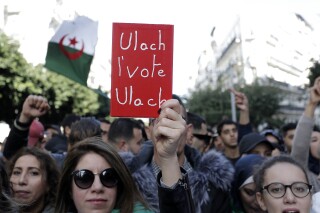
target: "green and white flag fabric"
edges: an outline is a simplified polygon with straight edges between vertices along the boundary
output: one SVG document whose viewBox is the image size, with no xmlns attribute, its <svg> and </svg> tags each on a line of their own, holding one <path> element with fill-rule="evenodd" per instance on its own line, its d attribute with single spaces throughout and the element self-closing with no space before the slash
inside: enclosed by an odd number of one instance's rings
<svg viewBox="0 0 320 213">
<path fill-rule="evenodd" d="M 46 58 L 45 67 L 54 72 L 56 72 L 69 78 L 83 85 L 87 86 L 87 81 L 96 46 L 97 40 L 98 22 L 92 20 L 88 18 L 83 16 L 79 16 L 72 21 L 63 21 L 63 22 L 49 42 L 48 47 Z"/>
</svg>

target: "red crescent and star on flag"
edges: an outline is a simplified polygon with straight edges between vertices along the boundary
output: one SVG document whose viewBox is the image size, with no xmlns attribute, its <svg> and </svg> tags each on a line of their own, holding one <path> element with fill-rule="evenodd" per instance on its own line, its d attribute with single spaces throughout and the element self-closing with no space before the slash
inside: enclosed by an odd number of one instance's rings
<svg viewBox="0 0 320 213">
<path fill-rule="evenodd" d="M 83 53 L 84 47 L 84 42 L 82 42 L 82 46 L 80 50 L 75 52 L 71 52 L 66 50 L 63 44 L 64 39 L 69 35 L 67 34 L 63 36 L 62 37 L 59 42 L 59 47 L 60 49 L 63 53 L 65 55 L 71 60 L 75 60 L 81 57 Z M 69 47 L 76 47 L 74 46 L 78 43 L 78 39 L 77 41 L 76 36 L 72 37 L 74 38 L 69 38 Z"/>
</svg>

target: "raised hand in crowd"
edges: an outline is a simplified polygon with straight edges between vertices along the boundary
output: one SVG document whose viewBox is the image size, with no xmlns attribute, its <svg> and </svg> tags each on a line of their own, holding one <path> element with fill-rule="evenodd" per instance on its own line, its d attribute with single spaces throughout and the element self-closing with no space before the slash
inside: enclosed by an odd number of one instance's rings
<svg viewBox="0 0 320 213">
<path fill-rule="evenodd" d="M 224 213 L 231 212 L 229 197 L 229 192 L 234 171 L 229 161 L 220 153 L 214 150 L 206 153 L 202 156 L 193 148 L 186 145 L 189 129 L 184 119 L 188 120 L 188 115 L 182 102 L 178 96 L 173 95 L 173 99 L 167 101 L 161 105 L 161 112 L 156 120 L 152 120 L 150 127 L 152 130 L 152 148 L 151 156 L 141 169 L 136 170 L 133 175 L 141 192 L 150 205 L 158 212 L 182 212 L 184 213 L 195 212 L 210 213 L 208 212 Z M 142 149 L 144 156 L 150 154 L 150 148 Z M 164 208 L 169 206 L 173 207 L 175 210 Z M 159 205 L 155 205 L 155 201 L 159 201 Z M 189 177 L 192 178 L 189 183 Z M 209 174 L 215 174 L 214 176 Z"/>
<path fill-rule="evenodd" d="M 320 77 L 317 77 L 315 81 L 313 86 L 309 89 L 309 99 L 307 104 L 305 108 L 304 115 L 310 118 L 313 118 L 314 116 L 314 112 L 317 106 L 320 101 Z"/>
<path fill-rule="evenodd" d="M 310 183 L 313 187 L 312 192 L 320 192 L 320 182 L 317 178 L 318 174 L 314 171 L 314 166 L 318 166 L 318 163 L 314 165 L 314 161 L 318 161 L 313 153 L 313 143 L 311 137 L 313 131 L 314 125 L 314 113 L 317 106 L 320 101 L 320 76 L 315 81 L 313 86 L 309 90 L 309 98 L 305 106 L 304 112 L 300 118 L 296 128 L 292 144 L 292 150 L 290 154 L 292 158 L 293 158 L 305 167 L 308 175 L 308 179 Z"/>
<path fill-rule="evenodd" d="M 45 114 L 49 111 L 50 107 L 46 99 L 42 96 L 33 95 L 29 95 L 24 101 L 21 113 L 18 116 L 16 120 L 15 118 L 14 124 L 11 129 L 7 138 L 6 143 L 4 147 L 3 154 L 6 159 L 10 159 L 21 147 L 27 146 L 28 142 L 29 130 L 31 124 L 35 117 L 39 117 Z"/>
<path fill-rule="evenodd" d="M 163 181 L 166 185 L 170 186 L 177 182 L 181 177 L 180 168 L 176 151 L 179 144 L 179 139 L 184 131 L 186 131 L 186 123 L 180 114 L 182 110 L 178 100 L 172 99 L 164 103 L 161 107 L 161 112 L 158 118 L 156 119 L 154 129 L 155 141 L 154 141 L 156 149 L 155 149 L 157 157 L 158 157 L 163 177 Z"/>
<path fill-rule="evenodd" d="M 47 99 L 42 96 L 33 95 L 29 95 L 26 99 L 23 104 L 22 111 L 19 117 L 19 122 L 26 123 L 27 123 L 31 122 L 34 118 L 39 117 L 45 114 L 49 111 L 50 107 L 48 103 Z"/>
<path fill-rule="evenodd" d="M 235 102 L 237 107 L 240 111 L 239 124 L 241 124 L 245 125 L 250 123 L 249 112 L 249 102 L 247 96 L 243 93 L 234 89 L 235 88 L 230 88 L 229 91 L 234 94 L 235 98 Z"/>
<path fill-rule="evenodd" d="M 238 91 L 233 88 L 230 88 L 229 91 L 235 95 L 235 99 L 236 105 L 238 109 L 244 111 L 248 111 L 249 109 L 249 104 L 248 99 L 245 94 Z"/>
<path fill-rule="evenodd" d="M 183 140 L 185 140 L 183 134 L 187 131 L 186 126 L 186 121 L 182 118 L 183 109 L 178 100 L 172 98 L 161 105 L 161 113 L 154 123 L 153 132 L 155 139 L 154 143 L 155 147 L 154 152 L 154 157 L 158 159 L 159 166 L 161 171 L 158 175 L 157 180 L 161 187 L 158 187 L 159 204 L 160 212 L 172 212 L 191 213 L 195 212 L 195 209 L 193 201 L 186 171 L 184 169 L 180 169 L 177 153 L 179 145 L 184 146 Z"/>
</svg>

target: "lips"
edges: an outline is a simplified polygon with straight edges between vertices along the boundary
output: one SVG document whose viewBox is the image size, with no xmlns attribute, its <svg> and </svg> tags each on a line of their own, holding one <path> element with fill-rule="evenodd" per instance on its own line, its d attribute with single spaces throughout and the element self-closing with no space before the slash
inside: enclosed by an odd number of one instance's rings
<svg viewBox="0 0 320 213">
<path fill-rule="evenodd" d="M 285 210 L 281 213 L 299 213 L 300 211 L 296 209 L 292 209 L 288 210 Z"/>
<path fill-rule="evenodd" d="M 22 190 L 18 190 L 14 192 L 15 197 L 20 198 L 27 198 L 30 194 L 30 192 L 28 191 Z"/>
<path fill-rule="evenodd" d="M 105 208 L 107 204 L 107 200 L 103 199 L 89 199 L 91 200 L 87 200 L 87 202 L 92 209 L 101 209 Z"/>
<path fill-rule="evenodd" d="M 89 202 L 95 204 L 99 204 L 107 202 L 107 200 L 106 199 L 98 198 L 96 199 L 92 199 L 86 200 Z"/>
</svg>

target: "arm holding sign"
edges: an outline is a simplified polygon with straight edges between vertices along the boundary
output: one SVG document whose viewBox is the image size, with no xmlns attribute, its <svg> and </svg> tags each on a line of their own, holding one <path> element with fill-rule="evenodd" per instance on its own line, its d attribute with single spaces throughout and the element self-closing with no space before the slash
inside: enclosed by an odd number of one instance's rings
<svg viewBox="0 0 320 213">
<path fill-rule="evenodd" d="M 155 136 L 155 153 L 158 157 L 161 170 L 157 178 L 160 212 L 179 212 L 188 213 L 194 212 L 194 204 L 192 199 L 188 180 L 186 172 L 180 168 L 176 152 L 178 145 L 179 139 L 186 129 L 186 123 L 181 114 L 181 108 L 178 100 L 172 99 L 162 104 L 160 114 L 156 121 L 153 131 Z"/>
</svg>

